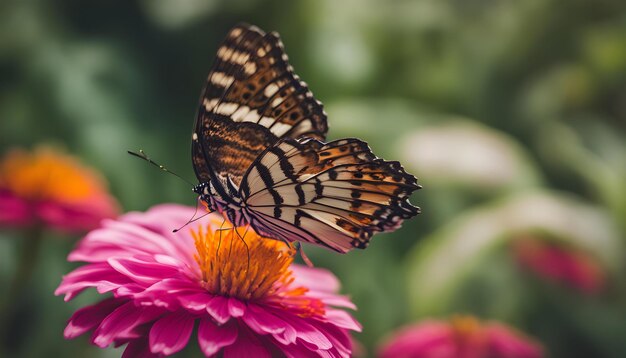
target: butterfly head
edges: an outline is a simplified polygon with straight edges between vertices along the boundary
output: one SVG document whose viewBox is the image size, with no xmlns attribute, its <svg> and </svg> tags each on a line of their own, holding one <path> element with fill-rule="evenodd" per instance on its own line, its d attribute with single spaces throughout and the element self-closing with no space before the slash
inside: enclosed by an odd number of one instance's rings
<svg viewBox="0 0 626 358">
<path fill-rule="evenodd" d="M 214 187 L 210 181 L 208 182 L 203 182 L 197 185 L 193 189 L 193 191 L 200 196 L 201 200 L 207 203 L 209 210 L 213 211 L 216 210 L 212 206 L 212 201 L 210 198 L 218 195 Z"/>
</svg>

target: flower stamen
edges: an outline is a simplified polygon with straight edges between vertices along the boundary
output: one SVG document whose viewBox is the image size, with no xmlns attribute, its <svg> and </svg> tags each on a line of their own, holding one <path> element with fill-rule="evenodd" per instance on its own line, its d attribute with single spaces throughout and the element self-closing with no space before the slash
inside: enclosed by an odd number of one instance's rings
<svg viewBox="0 0 626 358">
<path fill-rule="evenodd" d="M 248 234 L 249 227 L 242 227 L 216 230 L 215 232 L 199 227 L 197 231 L 192 231 L 197 252 L 194 257 L 201 271 L 203 284 L 208 291 L 214 294 L 238 298 L 244 300 L 257 300 L 277 293 L 280 287 L 293 281 L 291 271 L 289 267 L 293 261 L 295 249 L 283 242 L 260 237 L 254 233 Z M 229 249 L 227 254 L 219 252 L 222 243 L 228 245 Z"/>
</svg>

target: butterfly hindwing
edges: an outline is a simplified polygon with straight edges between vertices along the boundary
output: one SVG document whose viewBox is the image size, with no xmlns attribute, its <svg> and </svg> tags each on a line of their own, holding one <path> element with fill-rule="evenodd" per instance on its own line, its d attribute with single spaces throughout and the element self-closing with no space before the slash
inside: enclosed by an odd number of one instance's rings
<svg viewBox="0 0 626 358">
<path fill-rule="evenodd" d="M 366 143 L 357 139 L 344 139 L 326 143 L 310 139 L 297 141 L 286 139 L 269 148 L 255 161 L 245 177 L 240 188 L 242 198 L 251 217 L 253 228 L 271 237 L 289 237 L 325 246 L 340 252 L 346 252 L 354 248 L 365 248 L 374 232 L 395 230 L 402 221 L 416 215 L 420 210 L 408 202 L 408 198 L 413 191 L 419 188 L 414 177 L 406 172 L 398 162 L 384 161 L 373 154 Z"/>
<path fill-rule="evenodd" d="M 313 138 L 324 139 L 327 131 L 326 115 L 320 102 L 315 100 L 305 84 L 299 80 L 288 63 L 282 43 L 276 33 L 266 34 L 254 26 L 240 25 L 232 29 L 218 50 L 216 60 L 210 72 L 201 98 L 193 136 L 192 155 L 195 170 L 200 182 L 207 182 L 213 174 L 223 181 L 229 178 L 238 186 L 244 173 L 262 152 L 282 138 L 299 138 L 304 136 Z"/>
</svg>

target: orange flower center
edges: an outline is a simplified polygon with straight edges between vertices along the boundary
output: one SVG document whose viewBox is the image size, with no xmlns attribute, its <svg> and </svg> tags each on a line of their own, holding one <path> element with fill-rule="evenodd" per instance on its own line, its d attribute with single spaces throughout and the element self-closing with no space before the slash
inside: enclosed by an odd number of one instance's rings
<svg viewBox="0 0 626 358">
<path fill-rule="evenodd" d="M 68 202 L 75 202 L 89 197 L 99 186 L 98 178 L 92 173 L 83 168 L 70 157 L 65 156 L 50 149 L 41 148 L 32 153 L 17 151 L 10 152 L 0 164 L 0 187 L 10 191 L 15 195 L 30 200 L 50 200 Z"/>
<path fill-rule="evenodd" d="M 260 237 L 250 229 L 243 227 L 212 231 L 206 231 L 201 227 L 196 231 L 192 231 L 197 251 L 195 258 L 202 273 L 203 286 L 210 292 L 217 295 L 238 298 L 244 300 L 256 300 L 279 293 L 279 290 L 293 282 L 292 271 L 288 268 L 293 261 L 295 249 L 280 241 Z M 281 291 L 280 294 L 292 295 L 303 294 L 308 289 L 299 287 L 287 292 Z"/>
<path fill-rule="evenodd" d="M 450 320 L 451 325 L 458 336 L 464 337 L 468 337 L 473 335 L 480 331 L 481 327 L 480 322 L 476 318 L 472 316 L 462 315 L 455 315 Z"/>
<path fill-rule="evenodd" d="M 453 332 L 453 338 L 457 346 L 457 354 L 460 356 L 483 356 L 475 353 L 480 352 L 486 349 L 486 338 L 480 322 L 475 317 L 463 315 L 458 315 L 451 318 L 450 322 Z M 470 352 L 475 352 L 472 354 L 468 353 Z"/>
</svg>

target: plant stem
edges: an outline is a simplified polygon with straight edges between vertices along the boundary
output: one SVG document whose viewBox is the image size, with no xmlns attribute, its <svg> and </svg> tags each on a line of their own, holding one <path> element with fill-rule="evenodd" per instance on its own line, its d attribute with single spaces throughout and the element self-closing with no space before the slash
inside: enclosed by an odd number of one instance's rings
<svg viewBox="0 0 626 358">
<path fill-rule="evenodd" d="M 25 235 L 23 241 L 19 247 L 20 251 L 16 269 L 13 277 L 2 303 L 0 314 L 0 356 L 8 356 L 9 350 L 9 333 L 15 320 L 15 314 L 25 290 L 28 286 L 36 267 L 43 236 L 43 228 L 39 225 L 35 225 L 25 231 Z"/>
</svg>

